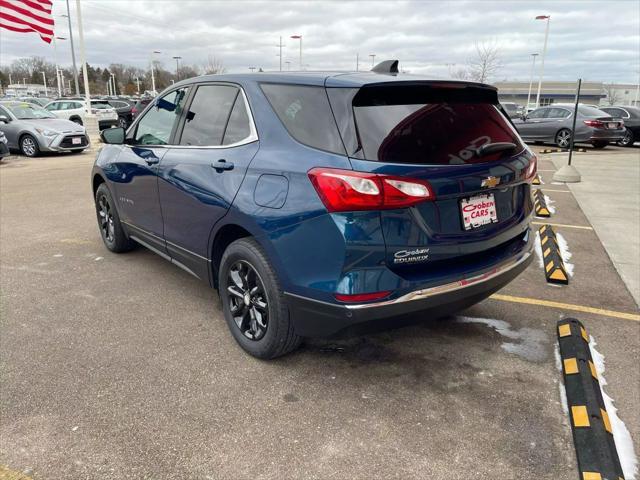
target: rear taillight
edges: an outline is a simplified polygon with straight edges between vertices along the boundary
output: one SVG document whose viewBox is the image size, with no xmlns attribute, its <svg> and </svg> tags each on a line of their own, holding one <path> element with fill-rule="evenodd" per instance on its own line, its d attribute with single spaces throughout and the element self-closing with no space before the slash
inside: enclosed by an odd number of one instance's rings
<svg viewBox="0 0 640 480">
<path fill-rule="evenodd" d="M 536 155 L 535 154 L 531 154 L 530 161 L 525 173 L 525 178 L 526 180 L 530 180 L 534 178 L 537 172 L 537 164 L 538 160 Z"/>
<path fill-rule="evenodd" d="M 131 111 L 132 115 L 136 115 L 138 112 L 138 111 L 134 106 Z"/>
<path fill-rule="evenodd" d="M 382 291 L 380 292 L 376 292 L 360 294 L 335 294 L 334 296 L 338 301 L 346 303 L 351 303 L 364 302 L 378 300 L 388 296 L 392 291 Z"/>
<path fill-rule="evenodd" d="M 596 128 L 603 128 L 606 126 L 605 125 L 602 121 L 598 120 L 584 120 L 583 123 L 588 126 Z"/>
<path fill-rule="evenodd" d="M 338 169 L 324 168 L 314 168 L 308 172 L 309 177 L 317 192 L 329 212 L 388 209 L 408 207 L 427 200 L 433 200 L 435 196 L 431 187 L 428 182 L 415 179 Z"/>
</svg>

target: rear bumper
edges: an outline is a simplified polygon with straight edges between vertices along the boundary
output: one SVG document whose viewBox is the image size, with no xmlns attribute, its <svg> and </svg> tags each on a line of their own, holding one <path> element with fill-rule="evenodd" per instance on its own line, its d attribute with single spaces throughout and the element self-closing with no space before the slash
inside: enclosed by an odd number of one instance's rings
<svg viewBox="0 0 640 480">
<path fill-rule="evenodd" d="M 533 243 L 531 239 L 518 254 L 486 271 L 455 281 L 410 292 L 393 299 L 372 303 L 348 305 L 344 304 L 335 304 L 316 300 L 285 292 L 297 335 L 313 337 L 330 335 L 346 328 L 357 324 L 410 314 L 423 313 L 435 318 L 461 310 L 481 301 L 510 282 L 527 268 L 532 259 Z"/>
<path fill-rule="evenodd" d="M 625 129 L 617 130 L 610 130 L 594 129 L 591 133 L 589 140 L 592 141 L 606 141 L 615 142 L 624 138 L 626 131 Z"/>
</svg>

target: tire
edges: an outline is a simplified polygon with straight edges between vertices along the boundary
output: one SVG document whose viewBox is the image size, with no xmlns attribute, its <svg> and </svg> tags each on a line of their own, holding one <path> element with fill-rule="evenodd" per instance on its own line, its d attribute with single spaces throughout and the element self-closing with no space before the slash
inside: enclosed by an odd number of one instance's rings
<svg viewBox="0 0 640 480">
<path fill-rule="evenodd" d="M 610 142 L 603 141 L 599 141 L 601 142 L 595 141 L 597 142 L 592 142 L 592 145 L 594 149 L 602 149 L 606 147 L 609 143 Z"/>
<path fill-rule="evenodd" d="M 627 130 L 623 139 L 620 140 L 616 143 L 620 146 L 627 147 L 632 147 L 635 141 L 634 134 L 629 130 Z"/>
<path fill-rule="evenodd" d="M 83 122 L 81 118 L 77 117 L 74 117 L 69 120 L 79 125 L 83 125 Z"/>
<path fill-rule="evenodd" d="M 219 270 L 219 291 L 225 319 L 233 336 L 242 349 L 254 357 L 262 359 L 272 359 L 286 354 L 294 350 L 300 345 L 302 338 L 294 333 L 293 325 L 289 316 L 288 307 L 276 274 L 264 252 L 257 242 L 250 238 L 243 238 L 230 243 L 222 257 Z"/>
<path fill-rule="evenodd" d="M 37 157 L 40 153 L 39 145 L 36 139 L 32 136 L 28 134 L 24 134 L 20 139 L 20 150 L 22 154 L 28 157 Z"/>
<path fill-rule="evenodd" d="M 568 129 L 560 129 L 556 134 L 555 139 L 555 144 L 560 148 L 569 148 L 571 140 L 571 131 Z"/>
<path fill-rule="evenodd" d="M 118 253 L 122 253 L 130 250 L 135 247 L 135 243 L 127 237 L 122 227 L 115 204 L 106 184 L 101 183 L 96 191 L 95 200 L 96 212 L 99 229 L 103 241 L 105 245 L 111 252 Z"/>
</svg>

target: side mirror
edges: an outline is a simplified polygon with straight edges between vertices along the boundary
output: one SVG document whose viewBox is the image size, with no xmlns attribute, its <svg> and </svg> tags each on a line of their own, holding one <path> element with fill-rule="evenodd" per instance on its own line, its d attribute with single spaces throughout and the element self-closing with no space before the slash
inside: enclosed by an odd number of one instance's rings
<svg viewBox="0 0 640 480">
<path fill-rule="evenodd" d="M 0 122 L 7 124 L 8 123 L 11 121 L 8 117 L 4 115 L 0 115 Z"/>
<path fill-rule="evenodd" d="M 105 129 L 100 132 L 100 137 L 103 143 L 110 144 L 123 144 L 125 140 L 125 132 L 124 128 L 117 127 L 115 128 L 111 128 Z"/>
</svg>

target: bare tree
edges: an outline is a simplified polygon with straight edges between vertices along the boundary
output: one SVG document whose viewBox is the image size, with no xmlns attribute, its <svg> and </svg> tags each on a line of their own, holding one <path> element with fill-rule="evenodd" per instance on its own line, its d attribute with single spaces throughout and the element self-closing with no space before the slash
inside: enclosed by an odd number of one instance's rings
<svg viewBox="0 0 640 480">
<path fill-rule="evenodd" d="M 468 61 L 468 72 L 471 79 L 480 82 L 486 82 L 498 72 L 502 66 L 500 58 L 500 51 L 497 45 L 494 43 L 477 42 L 475 45 L 476 52 L 476 56 Z"/>
<path fill-rule="evenodd" d="M 203 74 L 221 74 L 226 72 L 226 68 L 223 65 L 222 61 L 214 56 L 209 54 L 207 59 L 203 66 Z"/>
<path fill-rule="evenodd" d="M 604 84 L 603 86 L 606 96 L 606 100 L 610 106 L 617 105 L 620 101 L 620 96 L 619 92 L 615 87 L 613 83 L 609 84 Z"/>
</svg>

